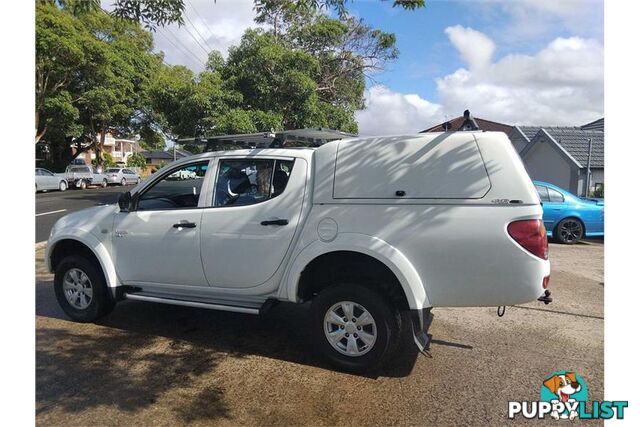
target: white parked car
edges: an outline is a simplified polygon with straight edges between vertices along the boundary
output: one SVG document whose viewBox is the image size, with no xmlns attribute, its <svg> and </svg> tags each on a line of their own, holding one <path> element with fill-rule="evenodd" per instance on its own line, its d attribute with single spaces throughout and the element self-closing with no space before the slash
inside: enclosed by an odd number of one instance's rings
<svg viewBox="0 0 640 427">
<path fill-rule="evenodd" d="M 197 176 L 195 171 L 188 170 L 186 169 L 182 169 L 171 174 L 168 178 L 173 179 L 183 180 L 190 179 L 195 179 Z"/>
<path fill-rule="evenodd" d="M 123 186 L 131 184 L 138 184 L 141 180 L 139 175 L 135 172 L 129 169 L 125 168 L 110 168 L 105 171 L 106 178 L 109 184 L 117 184 Z"/>
<path fill-rule="evenodd" d="M 45 255 L 49 270 L 55 273 L 54 287 L 60 305 L 69 317 L 80 322 L 93 321 L 111 311 L 117 301 L 127 299 L 259 314 L 279 301 L 312 302 L 311 334 L 320 353 L 343 370 L 363 371 L 390 359 L 403 329 L 411 328 L 418 348 L 428 347 L 432 307 L 513 305 L 535 300 L 551 302 L 547 288 L 550 271 L 547 242 L 539 196 L 505 133 L 460 132 L 338 140 L 314 149 L 260 149 L 206 153 L 179 160 L 121 196 L 118 205 L 95 207 L 60 218 L 52 230 Z M 203 179 L 181 181 L 168 179 L 183 170 L 195 170 Z M 246 171 L 256 171 L 256 183 L 252 185 Z"/>
<path fill-rule="evenodd" d="M 63 177 L 56 175 L 48 170 L 43 168 L 35 168 L 35 184 L 36 192 L 43 191 L 55 190 L 64 191 L 68 188 L 68 184 L 67 180 Z"/>
</svg>

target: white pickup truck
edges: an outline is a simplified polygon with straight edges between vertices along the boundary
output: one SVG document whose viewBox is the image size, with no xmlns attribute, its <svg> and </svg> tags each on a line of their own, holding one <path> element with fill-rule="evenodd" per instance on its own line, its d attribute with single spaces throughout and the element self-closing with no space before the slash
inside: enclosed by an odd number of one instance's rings
<svg viewBox="0 0 640 427">
<path fill-rule="evenodd" d="M 105 187 L 107 187 L 108 183 L 107 177 L 105 174 L 99 173 L 89 166 L 75 165 L 69 165 L 63 174 L 57 174 L 65 177 L 70 186 L 77 188 L 84 189 L 91 185 L 95 185 Z"/>
<path fill-rule="evenodd" d="M 420 350 L 428 346 L 432 307 L 459 306 L 505 306 L 537 300 L 550 303 L 548 247 L 539 197 L 507 135 L 488 132 L 450 132 L 403 136 L 347 139 L 328 143 L 316 149 L 258 149 L 206 153 L 177 161 L 121 196 L 118 205 L 101 206 L 73 213 L 58 220 L 51 232 L 45 257 L 50 271 L 55 273 L 54 287 L 59 303 L 70 318 L 87 323 L 110 312 L 118 300 L 127 299 L 259 314 L 281 300 L 294 303 L 312 302 L 311 334 L 319 352 L 343 370 L 362 371 L 373 367 L 390 357 L 404 328 L 411 328 Z M 169 178 L 184 170 L 197 171 L 197 178 L 178 180 Z"/>
</svg>

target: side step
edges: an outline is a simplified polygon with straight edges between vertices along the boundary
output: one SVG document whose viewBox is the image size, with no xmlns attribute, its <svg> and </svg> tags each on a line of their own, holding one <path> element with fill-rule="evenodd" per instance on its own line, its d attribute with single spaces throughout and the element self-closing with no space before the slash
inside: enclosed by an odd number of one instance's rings
<svg viewBox="0 0 640 427">
<path fill-rule="evenodd" d="M 124 293 L 124 298 L 132 300 L 144 301 L 151 302 L 193 307 L 225 311 L 257 315 L 264 311 L 262 308 L 268 306 L 266 305 L 272 306 L 271 300 L 265 301 L 262 305 L 250 306 L 245 306 L 229 305 L 210 302 L 186 300 L 140 293 Z"/>
</svg>

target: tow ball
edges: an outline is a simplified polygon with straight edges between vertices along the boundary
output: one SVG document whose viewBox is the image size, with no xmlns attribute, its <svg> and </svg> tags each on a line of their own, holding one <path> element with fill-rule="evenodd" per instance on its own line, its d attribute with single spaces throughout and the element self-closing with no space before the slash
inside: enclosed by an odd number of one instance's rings
<svg viewBox="0 0 640 427">
<path fill-rule="evenodd" d="M 550 304 L 553 300 L 551 297 L 551 293 L 550 290 L 545 290 L 544 293 L 544 295 L 539 297 L 538 300 L 539 301 L 543 302 L 546 305 Z"/>
</svg>

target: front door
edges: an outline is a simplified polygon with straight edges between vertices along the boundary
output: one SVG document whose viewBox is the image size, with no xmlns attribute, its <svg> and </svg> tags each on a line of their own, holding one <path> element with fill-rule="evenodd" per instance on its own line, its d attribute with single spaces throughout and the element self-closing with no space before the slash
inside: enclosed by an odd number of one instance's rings
<svg viewBox="0 0 640 427">
<path fill-rule="evenodd" d="M 252 158 L 241 159 L 219 158 L 211 207 L 204 210 L 202 218 L 201 243 L 202 260 L 206 277 L 211 286 L 221 288 L 249 288 L 265 283 L 274 275 L 283 261 L 291 243 L 300 220 L 306 184 L 307 163 L 304 159 Z"/>
<path fill-rule="evenodd" d="M 124 284 L 157 284 L 199 286 L 208 286 L 204 274 L 200 257 L 200 226 L 203 211 L 201 197 L 204 182 L 208 179 L 207 173 L 209 161 L 198 161 L 169 171 L 158 178 L 137 197 L 137 201 L 131 212 L 119 212 L 115 218 L 112 238 L 119 280 Z"/>
</svg>

